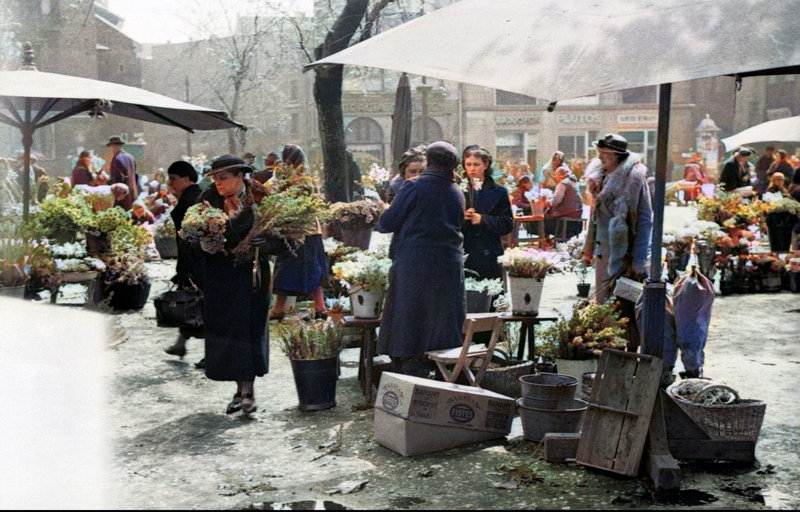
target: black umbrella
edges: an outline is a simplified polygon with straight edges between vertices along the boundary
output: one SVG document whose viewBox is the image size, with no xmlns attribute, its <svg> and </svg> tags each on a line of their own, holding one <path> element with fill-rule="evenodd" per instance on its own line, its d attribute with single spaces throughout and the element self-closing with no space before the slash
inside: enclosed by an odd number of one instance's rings
<svg viewBox="0 0 800 512">
<path fill-rule="evenodd" d="M 398 169 L 400 160 L 404 152 L 409 149 L 411 141 L 412 117 L 412 112 L 411 91 L 407 74 L 403 73 L 399 81 L 396 93 L 395 108 L 392 120 L 391 146 L 392 156 L 392 167 L 394 170 Z"/>
</svg>

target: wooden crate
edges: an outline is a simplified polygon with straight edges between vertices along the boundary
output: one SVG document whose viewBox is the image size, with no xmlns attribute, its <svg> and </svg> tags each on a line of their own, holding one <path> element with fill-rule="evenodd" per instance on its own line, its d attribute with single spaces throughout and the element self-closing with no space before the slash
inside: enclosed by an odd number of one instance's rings
<svg viewBox="0 0 800 512">
<path fill-rule="evenodd" d="M 662 371 L 662 360 L 648 355 L 605 349 L 600 358 L 578 448 L 576 463 L 629 476 L 638 474 Z"/>
</svg>

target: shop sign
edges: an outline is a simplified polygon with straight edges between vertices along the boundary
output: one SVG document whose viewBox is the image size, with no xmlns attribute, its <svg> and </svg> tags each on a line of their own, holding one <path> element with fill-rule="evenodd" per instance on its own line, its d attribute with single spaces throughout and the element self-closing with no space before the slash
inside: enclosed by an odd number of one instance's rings
<svg viewBox="0 0 800 512">
<path fill-rule="evenodd" d="M 657 114 L 618 114 L 618 124 L 623 125 L 652 125 L 657 124 L 658 118 Z"/>
<path fill-rule="evenodd" d="M 540 124 L 540 116 L 526 115 L 521 114 L 519 115 L 500 115 L 496 116 L 496 125 L 505 126 L 511 125 L 515 126 Z"/>
<path fill-rule="evenodd" d="M 557 114 L 557 122 L 560 124 L 567 124 L 571 125 L 575 124 L 584 125 L 595 125 L 600 123 L 600 115 L 595 113 L 571 113 L 568 112 L 564 113 Z"/>
</svg>

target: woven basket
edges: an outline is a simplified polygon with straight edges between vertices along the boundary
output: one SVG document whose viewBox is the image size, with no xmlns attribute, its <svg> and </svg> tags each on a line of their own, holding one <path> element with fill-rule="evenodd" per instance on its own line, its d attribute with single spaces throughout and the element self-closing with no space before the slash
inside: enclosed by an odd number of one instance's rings
<svg viewBox="0 0 800 512">
<path fill-rule="evenodd" d="M 711 439 L 726 440 L 757 441 L 766 410 L 766 404 L 759 400 L 750 400 L 744 399 L 735 404 L 727 405 L 703 405 L 692 402 L 678 395 L 673 385 L 667 388 L 667 393 L 673 400 Z"/>
<path fill-rule="evenodd" d="M 519 377 L 533 373 L 533 361 L 525 361 L 515 365 L 504 367 L 487 369 L 481 382 L 480 387 L 509 397 L 518 398 L 522 396 Z"/>
</svg>

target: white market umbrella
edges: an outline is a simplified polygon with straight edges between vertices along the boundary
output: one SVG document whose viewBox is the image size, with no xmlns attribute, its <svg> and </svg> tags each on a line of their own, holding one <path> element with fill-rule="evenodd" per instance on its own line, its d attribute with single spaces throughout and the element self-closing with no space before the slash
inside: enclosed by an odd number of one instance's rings
<svg viewBox="0 0 800 512">
<path fill-rule="evenodd" d="M 800 116 L 795 116 L 769 121 L 753 126 L 727 138 L 721 139 L 728 152 L 741 145 L 765 142 L 800 142 Z"/>
<path fill-rule="evenodd" d="M 316 62 L 309 66 L 340 64 L 375 67 L 499 89 L 549 100 L 553 102 L 599 93 L 660 84 L 656 176 L 652 252 L 659 255 L 663 228 L 663 209 L 672 83 L 714 76 L 800 73 L 800 21 L 798 0 L 463 0 L 401 25 Z M 645 287 L 647 326 L 643 351 L 660 356 L 662 352 L 665 293 L 663 283 L 656 282 L 661 274 L 660 258 L 651 258 L 651 282 Z"/>
<path fill-rule="evenodd" d="M 114 83 L 60 74 L 37 71 L 33 63 L 33 52 L 26 42 L 23 69 L 16 71 L 0 71 L 0 121 L 21 130 L 26 163 L 29 157 L 33 134 L 37 129 L 78 114 L 88 112 L 93 115 L 108 113 L 149 122 L 174 126 L 188 131 L 236 128 L 247 129 L 242 125 L 229 118 L 225 112 L 183 102 L 146 90 Z M 29 210 L 30 188 L 28 180 L 24 180 L 23 199 L 23 217 L 27 220 Z"/>
</svg>

